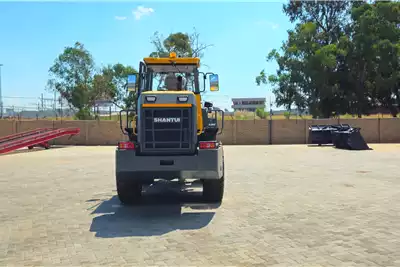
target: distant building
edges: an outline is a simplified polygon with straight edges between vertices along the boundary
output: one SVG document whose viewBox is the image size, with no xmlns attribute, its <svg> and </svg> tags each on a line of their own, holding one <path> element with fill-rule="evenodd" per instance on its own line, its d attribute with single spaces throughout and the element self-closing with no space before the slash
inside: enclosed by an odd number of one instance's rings
<svg viewBox="0 0 400 267">
<path fill-rule="evenodd" d="M 16 114 L 14 110 L 15 109 L 6 108 L 5 110 L 5 114 L 4 112 L 3 115 L 5 117 L 14 117 Z"/>
<path fill-rule="evenodd" d="M 246 111 L 253 112 L 257 109 L 260 108 L 264 110 L 266 106 L 266 98 L 232 98 L 232 107 L 234 111 Z"/>
</svg>

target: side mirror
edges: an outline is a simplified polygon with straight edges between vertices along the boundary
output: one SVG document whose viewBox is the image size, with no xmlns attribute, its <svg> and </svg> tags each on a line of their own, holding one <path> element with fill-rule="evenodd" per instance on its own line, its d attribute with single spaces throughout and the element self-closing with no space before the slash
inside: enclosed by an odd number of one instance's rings
<svg viewBox="0 0 400 267">
<path fill-rule="evenodd" d="M 210 108 L 214 106 L 213 105 L 211 102 L 205 102 L 204 105 L 206 108 Z"/>
<path fill-rule="evenodd" d="M 210 91 L 219 91 L 219 83 L 218 74 L 214 74 L 210 75 Z"/>
<path fill-rule="evenodd" d="M 128 75 L 128 81 L 127 85 L 128 91 L 136 92 L 137 90 L 137 74 L 132 74 Z"/>
</svg>

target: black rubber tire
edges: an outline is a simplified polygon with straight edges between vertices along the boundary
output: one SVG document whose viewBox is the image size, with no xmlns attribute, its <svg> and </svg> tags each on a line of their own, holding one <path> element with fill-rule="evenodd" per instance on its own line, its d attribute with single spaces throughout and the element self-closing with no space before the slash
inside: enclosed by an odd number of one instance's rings
<svg viewBox="0 0 400 267">
<path fill-rule="evenodd" d="M 222 202 L 223 197 L 224 193 L 225 175 L 225 171 L 223 166 L 223 176 L 219 179 L 207 180 L 203 180 L 203 197 L 206 201 L 211 202 Z"/>
<path fill-rule="evenodd" d="M 142 184 L 136 181 L 129 180 L 125 179 L 119 179 L 117 176 L 116 181 L 117 191 L 118 197 L 121 203 L 125 205 L 131 205 L 138 204 L 140 201 L 142 193 Z"/>
<path fill-rule="evenodd" d="M 211 202 L 221 202 L 223 198 L 224 190 L 224 177 L 220 178 L 222 179 L 210 180 L 204 180 L 203 183 L 203 196 L 206 201 Z"/>
</svg>

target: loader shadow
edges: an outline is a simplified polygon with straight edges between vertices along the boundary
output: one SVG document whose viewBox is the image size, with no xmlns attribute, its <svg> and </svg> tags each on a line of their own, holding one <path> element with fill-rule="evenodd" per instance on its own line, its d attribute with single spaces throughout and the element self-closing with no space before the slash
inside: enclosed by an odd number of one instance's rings
<svg viewBox="0 0 400 267">
<path fill-rule="evenodd" d="M 190 188 L 182 188 L 178 185 L 171 183 L 156 184 L 144 190 L 142 200 L 140 204 L 135 206 L 123 206 L 119 201 L 118 196 L 114 196 L 109 199 L 100 202 L 96 209 L 91 214 L 100 214 L 92 220 L 90 232 L 95 232 L 95 237 L 110 238 L 136 236 L 158 236 L 178 230 L 193 230 L 200 229 L 207 226 L 212 220 L 216 211 L 205 211 L 219 208 L 220 203 L 214 204 L 203 203 L 202 199 L 201 192 L 195 192 Z M 199 212 L 193 212 L 190 210 L 202 210 Z M 94 203 L 96 199 L 87 201 Z"/>
</svg>

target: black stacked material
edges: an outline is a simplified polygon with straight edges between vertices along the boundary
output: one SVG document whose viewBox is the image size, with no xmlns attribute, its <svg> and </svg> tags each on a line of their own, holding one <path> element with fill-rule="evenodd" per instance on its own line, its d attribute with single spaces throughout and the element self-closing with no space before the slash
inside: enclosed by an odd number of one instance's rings
<svg viewBox="0 0 400 267">
<path fill-rule="evenodd" d="M 334 132 L 333 134 L 334 144 L 336 148 L 352 150 L 367 150 L 370 148 L 369 147 L 362 136 L 360 132 L 361 128 L 349 128 L 351 129 L 340 131 Z"/>
<path fill-rule="evenodd" d="M 338 131 L 343 131 L 347 130 L 351 128 L 350 125 L 346 124 L 340 124 L 336 125 L 311 125 L 309 128 L 308 144 L 316 144 L 320 145 L 325 144 L 333 144 L 334 142 L 333 137 L 334 139 L 334 133 Z"/>
<path fill-rule="evenodd" d="M 309 134 L 308 143 L 321 145 L 322 144 L 333 144 L 337 148 L 341 149 L 356 150 L 368 150 L 369 148 L 365 141 L 360 132 L 361 128 L 354 128 L 347 124 L 340 124 L 336 125 L 313 125 L 309 127 Z"/>
</svg>

